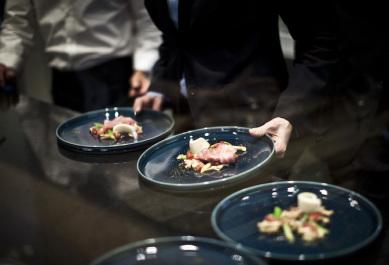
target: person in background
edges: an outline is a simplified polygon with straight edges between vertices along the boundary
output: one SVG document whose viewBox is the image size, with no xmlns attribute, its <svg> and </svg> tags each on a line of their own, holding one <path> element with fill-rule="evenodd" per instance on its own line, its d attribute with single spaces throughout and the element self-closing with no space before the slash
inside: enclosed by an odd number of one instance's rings
<svg viewBox="0 0 389 265">
<path fill-rule="evenodd" d="M 389 170 L 389 91 L 386 86 L 389 74 L 387 64 L 389 57 L 388 32 L 385 21 L 385 7 L 383 3 L 377 2 L 366 5 L 359 3 L 350 6 L 346 1 L 336 1 L 336 7 L 338 20 L 339 58 L 339 63 L 337 67 L 336 90 L 332 99 L 331 107 L 326 112 L 329 129 L 316 146 L 316 155 L 328 162 L 332 175 L 340 181 L 348 175 L 359 177 L 360 191 L 366 195 L 380 199 L 389 198 L 385 183 Z"/>
<path fill-rule="evenodd" d="M 44 0 L 10 0 L 6 2 L 4 22 L 2 24 L 0 39 L 0 87 L 6 87 L 7 83 L 12 82 L 20 72 L 29 48 L 33 45 L 34 35 L 39 32 L 43 39 L 50 66 L 52 70 L 52 96 L 55 104 L 81 112 L 117 105 L 127 99 L 132 88 L 133 93 L 144 93 L 149 85 L 149 76 L 151 69 L 158 57 L 158 47 L 161 41 L 159 32 L 153 24 L 146 11 L 142 0 L 114 0 L 110 1 L 84 0 L 69 1 L 61 0 L 56 1 Z"/>
<path fill-rule="evenodd" d="M 323 107 L 323 97 L 327 92 L 336 57 L 336 44 L 331 1 L 314 2 L 310 1 L 264 1 L 250 0 L 237 3 L 232 0 L 194 0 L 190 1 L 166 0 L 158 1 L 146 0 L 145 5 L 156 25 L 163 32 L 163 42 L 160 48 L 160 58 L 156 63 L 151 81 L 150 92 L 136 99 L 133 108 L 138 111 L 145 107 L 151 107 L 156 110 L 161 109 L 162 103 L 171 102 L 178 109 L 189 109 L 193 119 L 197 127 L 220 125 L 239 125 L 252 127 L 270 120 L 266 128 L 252 130 L 252 134 L 270 133 L 275 141 L 277 154 L 283 157 L 289 138 L 296 132 L 308 131 L 311 127 L 306 117 L 320 111 Z M 278 19 L 279 15 L 283 19 L 296 43 L 296 56 L 293 69 L 289 78 L 284 61 L 279 38 Z"/>
<path fill-rule="evenodd" d="M 386 86 L 389 74 L 386 66 L 389 52 L 388 47 L 388 33 L 385 21 L 385 7 L 381 4 L 376 3 L 368 5 L 361 3 L 350 5 L 345 1 L 336 1 L 335 6 L 337 18 L 338 61 L 331 88 L 327 97 L 323 97 L 325 109 L 315 117 L 319 122 L 313 123 L 316 129 L 321 128 L 311 151 L 321 160 L 325 162 L 334 181 L 338 183 L 348 181 L 351 177 L 358 180 L 356 189 L 366 195 L 377 200 L 389 198 L 385 182 L 389 172 L 389 91 Z M 269 123 L 252 130 L 257 135 L 262 135 L 270 130 L 279 130 L 284 131 L 281 126 Z M 288 143 L 289 139 L 286 134 L 278 134 L 282 142 Z"/>
<path fill-rule="evenodd" d="M 14 82 L 9 82 L 6 87 L 5 84 L 0 84 L 0 109 L 1 111 L 6 110 L 17 103 L 19 99 L 19 97 L 18 93 L 14 84 Z M 0 0 L 0 24 L 1 24 L 4 18 L 4 16 L 5 0 Z M 1 78 L 0 76 L 0 80 L 1 82 Z"/>
</svg>

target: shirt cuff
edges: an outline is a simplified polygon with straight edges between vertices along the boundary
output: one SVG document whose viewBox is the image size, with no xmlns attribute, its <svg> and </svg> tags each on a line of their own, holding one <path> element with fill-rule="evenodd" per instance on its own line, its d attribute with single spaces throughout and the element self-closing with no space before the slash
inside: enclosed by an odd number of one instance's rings
<svg viewBox="0 0 389 265">
<path fill-rule="evenodd" d="M 163 97 L 163 94 L 158 92 L 152 91 L 148 91 L 146 95 L 152 97 Z"/>
<path fill-rule="evenodd" d="M 5 52 L 5 51 L 0 53 L 0 63 L 5 65 L 6 67 L 14 69 L 17 71 L 20 69 L 21 62 L 19 57 L 17 54 L 10 52 Z"/>
<path fill-rule="evenodd" d="M 146 72 L 150 72 L 155 63 L 158 59 L 159 56 L 158 51 L 135 51 L 134 54 L 134 69 L 137 70 Z"/>
</svg>

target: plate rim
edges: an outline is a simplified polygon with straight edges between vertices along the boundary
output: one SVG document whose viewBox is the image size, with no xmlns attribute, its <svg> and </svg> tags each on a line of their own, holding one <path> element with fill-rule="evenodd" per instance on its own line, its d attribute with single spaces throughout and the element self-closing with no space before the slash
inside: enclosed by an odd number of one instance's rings
<svg viewBox="0 0 389 265">
<path fill-rule="evenodd" d="M 62 122 L 57 126 L 55 132 L 57 140 L 60 144 L 67 146 L 68 148 L 72 148 L 85 153 L 108 154 L 113 152 L 128 151 L 135 149 L 139 149 L 140 147 L 149 143 L 153 143 L 166 136 L 171 132 L 175 124 L 175 120 L 171 117 L 162 111 L 155 111 L 148 109 L 141 110 L 143 111 L 141 112 L 159 113 L 170 121 L 170 125 L 168 128 L 157 135 L 151 138 L 139 141 L 136 144 L 132 143 L 125 143 L 113 146 L 84 145 L 71 142 L 66 140 L 60 135 L 60 131 L 65 124 L 72 122 L 75 120 L 79 119 L 83 116 L 92 115 L 96 114 L 100 112 L 122 110 L 127 111 L 131 111 L 134 109 L 131 107 L 109 107 L 95 110 L 83 113 L 81 113 Z"/>
<path fill-rule="evenodd" d="M 266 159 L 254 167 L 239 174 L 232 176 L 234 177 L 220 179 L 213 181 L 209 181 L 191 184 L 169 183 L 153 180 L 146 176 L 140 169 L 140 164 L 146 155 L 151 152 L 156 148 L 160 148 L 164 143 L 173 141 L 177 138 L 196 132 L 208 130 L 231 129 L 243 130 L 247 131 L 250 129 L 247 127 L 233 126 L 217 126 L 213 127 L 206 127 L 198 129 L 192 130 L 187 131 L 167 138 L 156 143 L 151 146 L 142 153 L 138 159 L 137 164 L 137 170 L 142 179 L 165 190 L 178 191 L 200 191 L 205 189 L 210 190 L 214 188 L 217 188 L 220 183 L 225 183 L 221 187 L 226 187 L 236 183 L 243 182 L 246 178 L 241 179 L 239 180 L 239 176 L 245 176 L 249 175 L 253 172 L 269 163 L 272 159 L 275 153 L 274 143 L 270 136 L 267 134 L 261 137 L 266 137 L 267 140 L 272 143 L 272 148 L 270 153 Z M 238 180 L 234 181 L 236 178 Z"/>
<path fill-rule="evenodd" d="M 122 252 L 132 250 L 132 249 L 151 244 L 167 243 L 180 242 L 194 242 L 205 243 L 215 245 L 222 247 L 229 248 L 245 255 L 245 257 L 249 257 L 253 261 L 259 265 L 266 265 L 267 263 L 260 257 L 258 257 L 254 254 L 241 246 L 237 245 L 214 238 L 186 235 L 181 236 L 170 236 L 162 237 L 148 238 L 143 240 L 135 241 L 113 249 L 99 256 L 90 262 L 89 265 L 99 265 L 103 261 L 116 255 Z"/>
<path fill-rule="evenodd" d="M 278 181 L 274 182 L 261 184 L 242 189 L 229 195 L 223 199 L 213 208 L 211 216 L 211 224 L 214 231 L 219 237 L 228 242 L 240 245 L 262 257 L 278 260 L 291 261 L 311 261 L 337 258 L 351 254 L 365 247 L 374 241 L 378 237 L 382 230 L 383 226 L 383 218 L 379 209 L 367 198 L 359 193 L 343 187 L 325 182 L 305 181 Z M 372 234 L 362 241 L 355 245 L 336 251 L 329 252 L 329 254 L 321 253 L 323 254 L 305 254 L 303 259 L 295 258 L 299 256 L 292 254 L 284 254 L 272 253 L 269 255 L 269 251 L 265 251 L 246 246 L 226 236 L 219 228 L 217 224 L 216 216 L 225 203 L 229 200 L 251 191 L 259 189 L 279 185 L 286 185 L 288 184 L 305 184 L 318 186 L 329 187 L 349 193 L 364 201 L 373 211 L 377 220 L 377 226 Z"/>
</svg>

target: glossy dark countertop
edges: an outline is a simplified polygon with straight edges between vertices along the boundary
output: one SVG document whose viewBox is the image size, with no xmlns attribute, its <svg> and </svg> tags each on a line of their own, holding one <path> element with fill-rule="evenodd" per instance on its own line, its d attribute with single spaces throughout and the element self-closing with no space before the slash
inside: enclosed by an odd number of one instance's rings
<svg viewBox="0 0 389 265">
<path fill-rule="evenodd" d="M 66 150 L 57 145 L 55 130 L 59 123 L 78 114 L 67 110 L 22 96 L 18 104 L 7 110 L 0 111 L 0 264 L 9 264 L 4 261 L 17 260 L 21 264 L 60 265 L 64 264 L 81 265 L 87 264 L 97 257 L 115 248 L 128 243 L 149 238 L 168 236 L 188 235 L 217 238 L 211 227 L 210 217 L 213 207 L 223 198 L 233 192 L 247 186 L 277 180 L 273 173 L 274 169 L 270 166 L 253 180 L 227 190 L 191 193 L 170 193 L 151 187 L 139 180 L 135 164 L 142 150 L 133 152 L 102 157 L 81 154 Z M 371 245 L 355 254 L 341 260 L 342 264 L 353 264 L 380 265 L 389 264 L 389 240 L 387 230 L 389 206 L 379 199 L 376 203 L 384 218 L 384 230 L 380 237 Z M 344 186 L 353 188 L 353 179 L 348 179 Z M 327 264 L 337 264 L 340 260 L 321 262 Z M 175 132 L 180 132 L 180 122 L 177 122 Z M 277 264 L 271 260 L 269 264 Z"/>
</svg>

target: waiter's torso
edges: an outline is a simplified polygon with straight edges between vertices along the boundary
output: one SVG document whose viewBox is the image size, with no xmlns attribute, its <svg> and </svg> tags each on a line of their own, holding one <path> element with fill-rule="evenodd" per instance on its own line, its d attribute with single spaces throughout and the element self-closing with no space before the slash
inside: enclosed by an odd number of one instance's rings
<svg viewBox="0 0 389 265">
<path fill-rule="evenodd" d="M 278 23 L 278 15 L 276 7 L 256 0 L 187 0 L 179 1 L 178 8 L 178 27 L 175 26 L 169 11 L 168 0 L 163 1 L 145 0 L 146 6 L 154 22 L 163 33 L 164 41 L 170 53 L 165 71 L 177 72 L 176 79 L 180 78 L 183 70 L 190 86 L 219 86 L 233 82 L 240 78 L 246 78 L 256 76 L 269 77 L 282 82 L 286 80 L 286 72 L 279 40 Z"/>
</svg>

